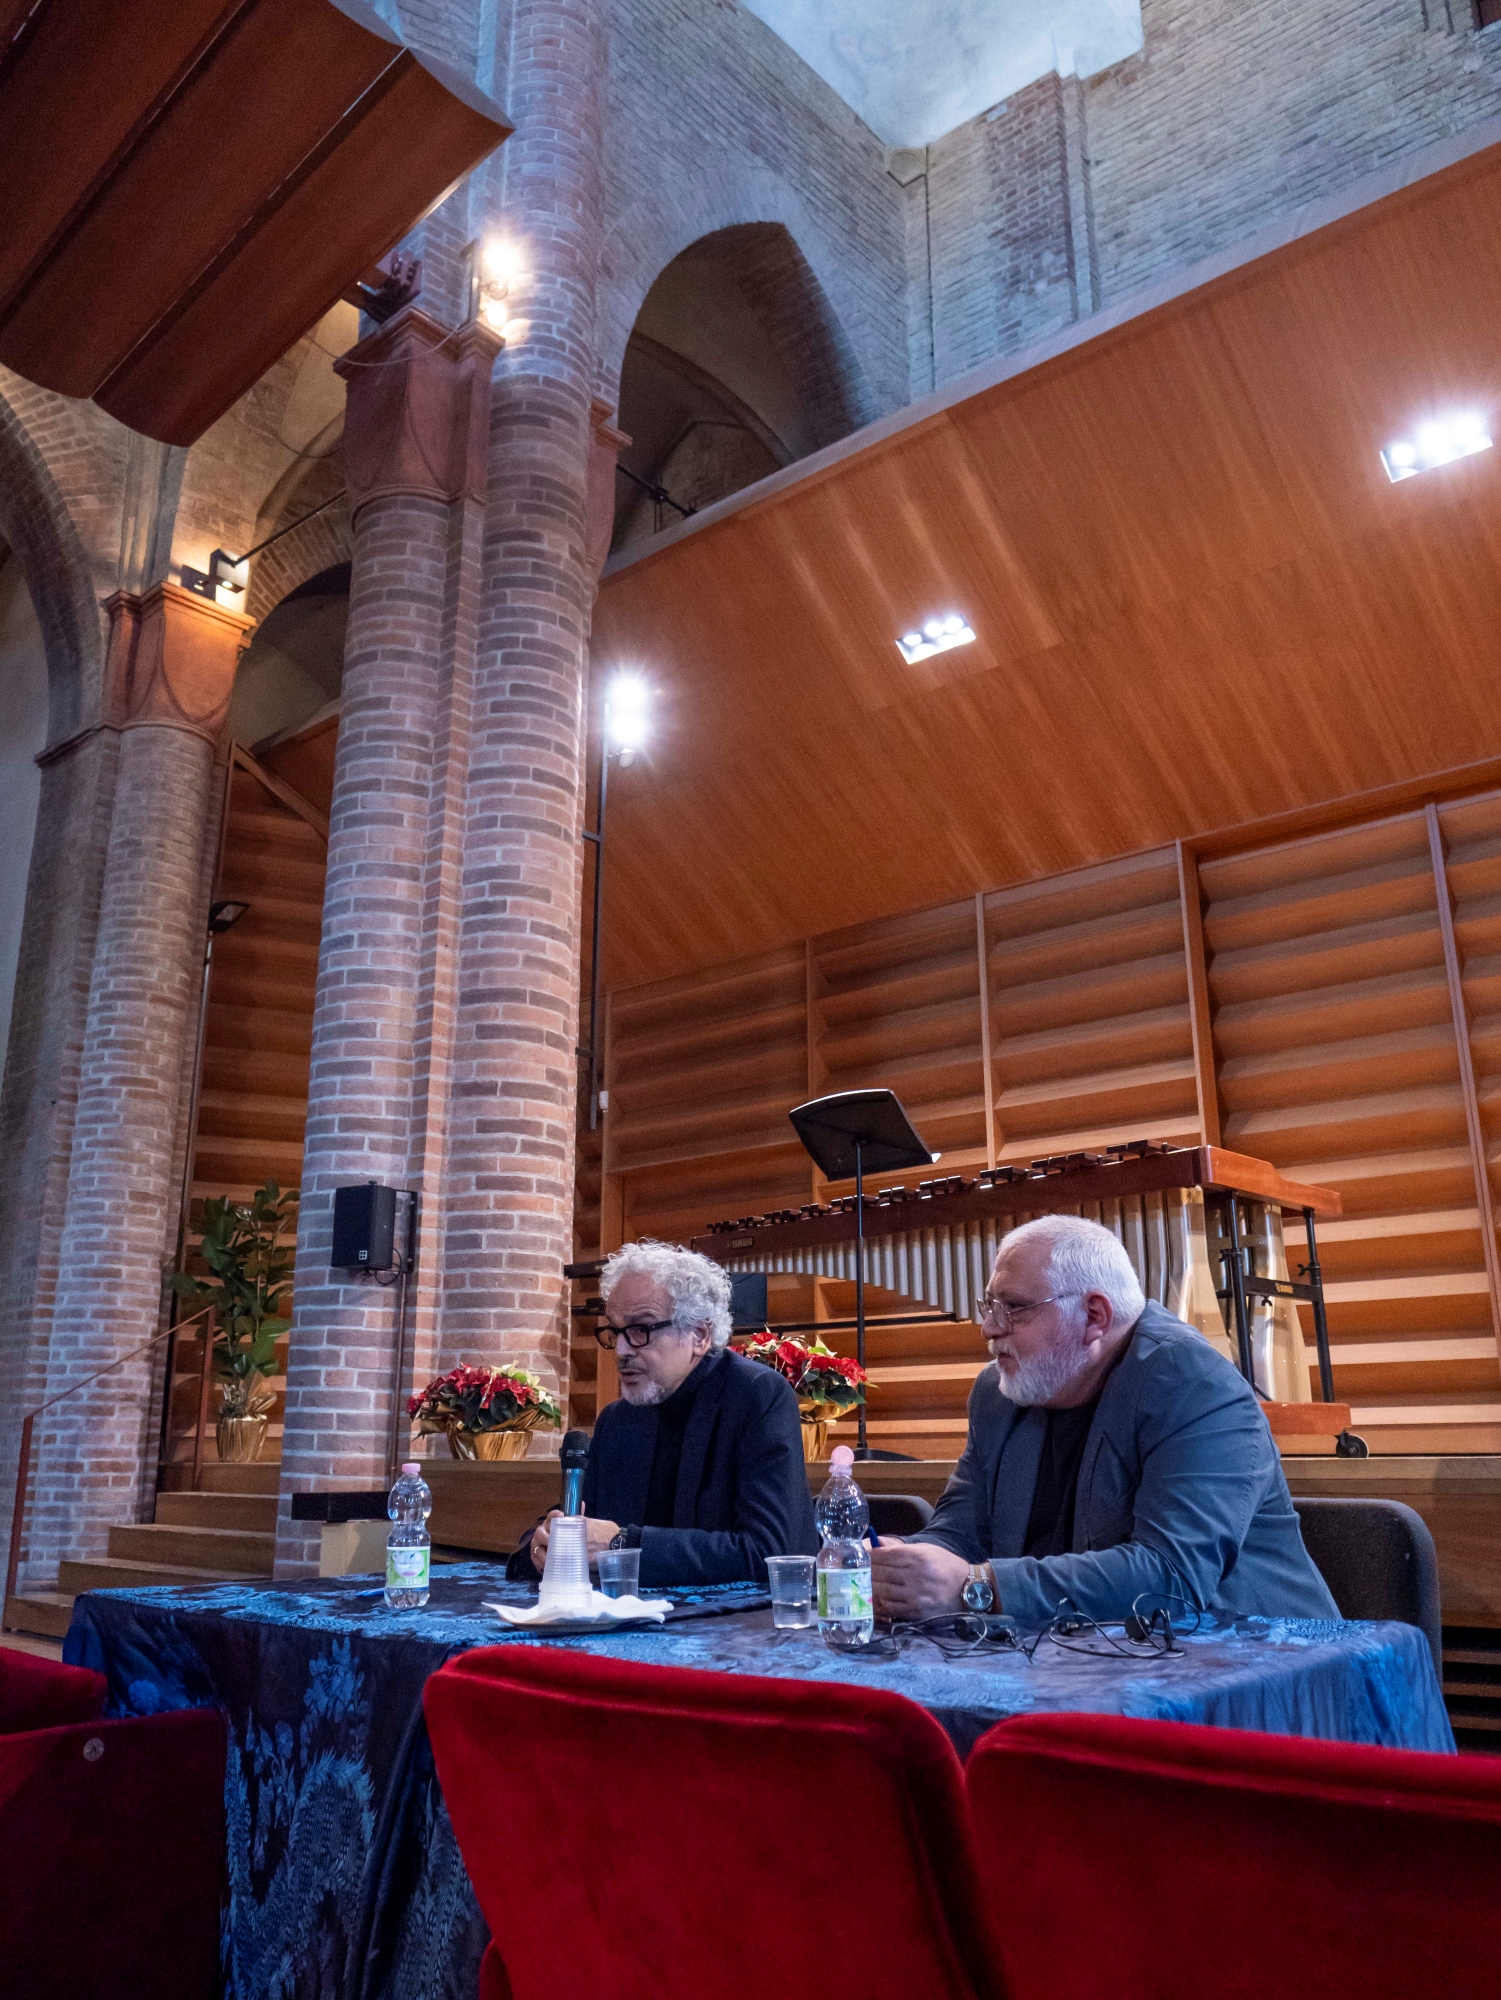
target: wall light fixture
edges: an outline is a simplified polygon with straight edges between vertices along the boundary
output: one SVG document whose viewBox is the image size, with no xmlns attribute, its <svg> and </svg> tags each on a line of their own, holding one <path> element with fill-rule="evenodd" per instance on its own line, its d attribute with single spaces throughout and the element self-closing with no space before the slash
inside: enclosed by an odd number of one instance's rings
<svg viewBox="0 0 1501 2000">
<path fill-rule="evenodd" d="M 1469 411 L 1420 426 L 1411 439 L 1395 440 L 1382 451 L 1381 457 L 1389 478 L 1394 483 L 1490 448 L 1493 442 L 1484 417 Z"/>
<path fill-rule="evenodd" d="M 921 631 L 913 630 L 896 641 L 905 662 L 912 664 L 974 641 L 977 636 L 964 617 L 956 613 L 928 621 Z"/>
</svg>

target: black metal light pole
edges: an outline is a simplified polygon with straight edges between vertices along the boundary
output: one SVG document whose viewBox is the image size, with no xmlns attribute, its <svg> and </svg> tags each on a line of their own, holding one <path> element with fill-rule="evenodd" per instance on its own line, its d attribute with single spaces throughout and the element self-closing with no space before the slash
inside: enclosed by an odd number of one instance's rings
<svg viewBox="0 0 1501 2000">
<path fill-rule="evenodd" d="M 597 1130 L 601 1101 L 602 1044 L 600 1030 L 602 900 L 609 762 L 614 754 L 624 769 L 633 763 L 644 723 L 647 689 L 632 676 L 623 676 L 616 680 L 613 724 L 620 740 L 612 747 L 612 703 L 608 692 L 604 701 L 600 733 L 600 758 L 596 798 L 595 830 L 584 830 L 583 838 L 594 845 L 595 862 L 592 918 L 589 1038 L 586 1050 L 578 1051 L 588 1057 L 589 1131 Z"/>
<path fill-rule="evenodd" d="M 600 941 L 601 937 L 604 840 L 610 754 L 607 737 L 602 730 L 596 804 L 596 826 L 593 832 L 585 831 L 584 838 L 594 843 L 594 872 L 591 955 L 591 987 L 588 1048 L 589 1074 L 589 1131 L 597 1130 L 599 1108 L 600 1066 L 599 1010 L 601 982 Z"/>
</svg>

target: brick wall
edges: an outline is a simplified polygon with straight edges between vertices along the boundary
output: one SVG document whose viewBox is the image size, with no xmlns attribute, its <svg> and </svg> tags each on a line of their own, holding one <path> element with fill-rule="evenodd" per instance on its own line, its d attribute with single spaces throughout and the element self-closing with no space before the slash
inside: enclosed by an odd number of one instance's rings
<svg viewBox="0 0 1501 2000">
<path fill-rule="evenodd" d="M 49 1395 L 106 1364 L 155 1330 L 176 1209 L 172 1173 L 179 1143 L 182 1074 L 201 948 L 198 926 L 202 854 L 211 793 L 212 751 L 203 737 L 178 728 L 146 726 L 123 731 L 79 1069 L 47 1360 Z M 28 1547 L 28 1575 L 47 1577 L 62 1553 L 101 1554 L 109 1524 L 134 1518 L 153 1460 L 151 1422 L 157 1372 L 149 1357 L 124 1363 L 98 1397 L 83 1396 L 61 1404 L 39 1426 L 38 1463 Z"/>
<path fill-rule="evenodd" d="M 901 191 L 885 172 L 884 149 L 853 112 L 756 17 L 723 0 L 628 0 L 611 10 L 605 139 L 607 206 L 596 345 L 600 393 L 612 398 L 629 329 L 654 278 L 675 255 L 699 238 L 738 223 L 781 223 L 818 282 L 857 364 L 867 419 L 908 401 L 904 240 Z"/>
<path fill-rule="evenodd" d="M 1257 231 L 1280 215 L 1340 189 L 1393 159 L 1501 112 L 1501 31 L 1476 33 L 1465 0 L 1356 0 L 1341 9 L 1310 9 L 1292 0 L 1143 0 L 1144 52 L 1091 80 L 1045 78 L 930 147 L 928 199 L 939 383 L 1042 336 Z"/>
<path fill-rule="evenodd" d="M 405 1188 L 410 1181 L 414 1051 L 428 831 L 428 803 L 439 695 L 439 663 L 447 574 L 448 507 L 445 501 L 406 494 L 372 501 L 358 517 L 312 1047 L 295 1292 L 284 1418 L 284 1493 L 322 1483 L 383 1484 L 387 1460 L 398 1294 L 396 1287 L 350 1281 L 328 1269 L 334 1187 L 369 1180 Z M 284 1505 L 279 1554 L 284 1568 L 317 1570 L 316 1532 L 291 1522 Z"/>
</svg>

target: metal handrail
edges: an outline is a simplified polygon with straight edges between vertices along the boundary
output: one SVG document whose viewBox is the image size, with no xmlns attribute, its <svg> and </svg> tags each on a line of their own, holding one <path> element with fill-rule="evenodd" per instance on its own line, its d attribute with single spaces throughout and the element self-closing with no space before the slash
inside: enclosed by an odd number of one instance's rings
<svg viewBox="0 0 1501 2000">
<path fill-rule="evenodd" d="M 5 1589 L 5 1606 L 15 1595 L 29 1494 L 31 1452 L 35 1419 L 49 1409 L 128 1361 L 210 1315 L 214 1309 L 210 1306 L 177 1325 L 161 1329 L 149 1339 L 89 1375 L 63 1389 L 26 1414 L 22 1422 L 14 1509 L 8 1555 Z M 209 1330 L 205 1329 L 204 1379 L 207 1383 L 211 1367 L 212 1345 Z M 205 1397 L 201 1395 L 199 1421 L 201 1431 Z M 170 1381 L 164 1393 L 170 1395 Z"/>
</svg>

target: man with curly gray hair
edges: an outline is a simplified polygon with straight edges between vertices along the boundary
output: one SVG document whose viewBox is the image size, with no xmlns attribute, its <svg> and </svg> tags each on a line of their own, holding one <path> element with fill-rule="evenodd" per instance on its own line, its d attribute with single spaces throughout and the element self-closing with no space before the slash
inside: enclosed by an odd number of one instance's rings
<svg viewBox="0 0 1501 2000">
<path fill-rule="evenodd" d="M 622 1400 L 604 1405 L 597 1420 L 582 1491 L 591 1553 L 608 1546 L 640 1546 L 642 1588 L 764 1579 L 767 1555 L 816 1552 L 818 1543 L 806 1478 L 797 1398 L 785 1379 L 731 1351 L 731 1287 L 723 1267 L 696 1252 L 648 1239 L 627 1245 L 608 1259 L 598 1280 L 606 1316 L 595 1337 L 616 1359 Z M 527 1580 L 540 1572 L 553 1516 L 549 1515 L 512 1559 L 509 1573 Z"/>
</svg>

